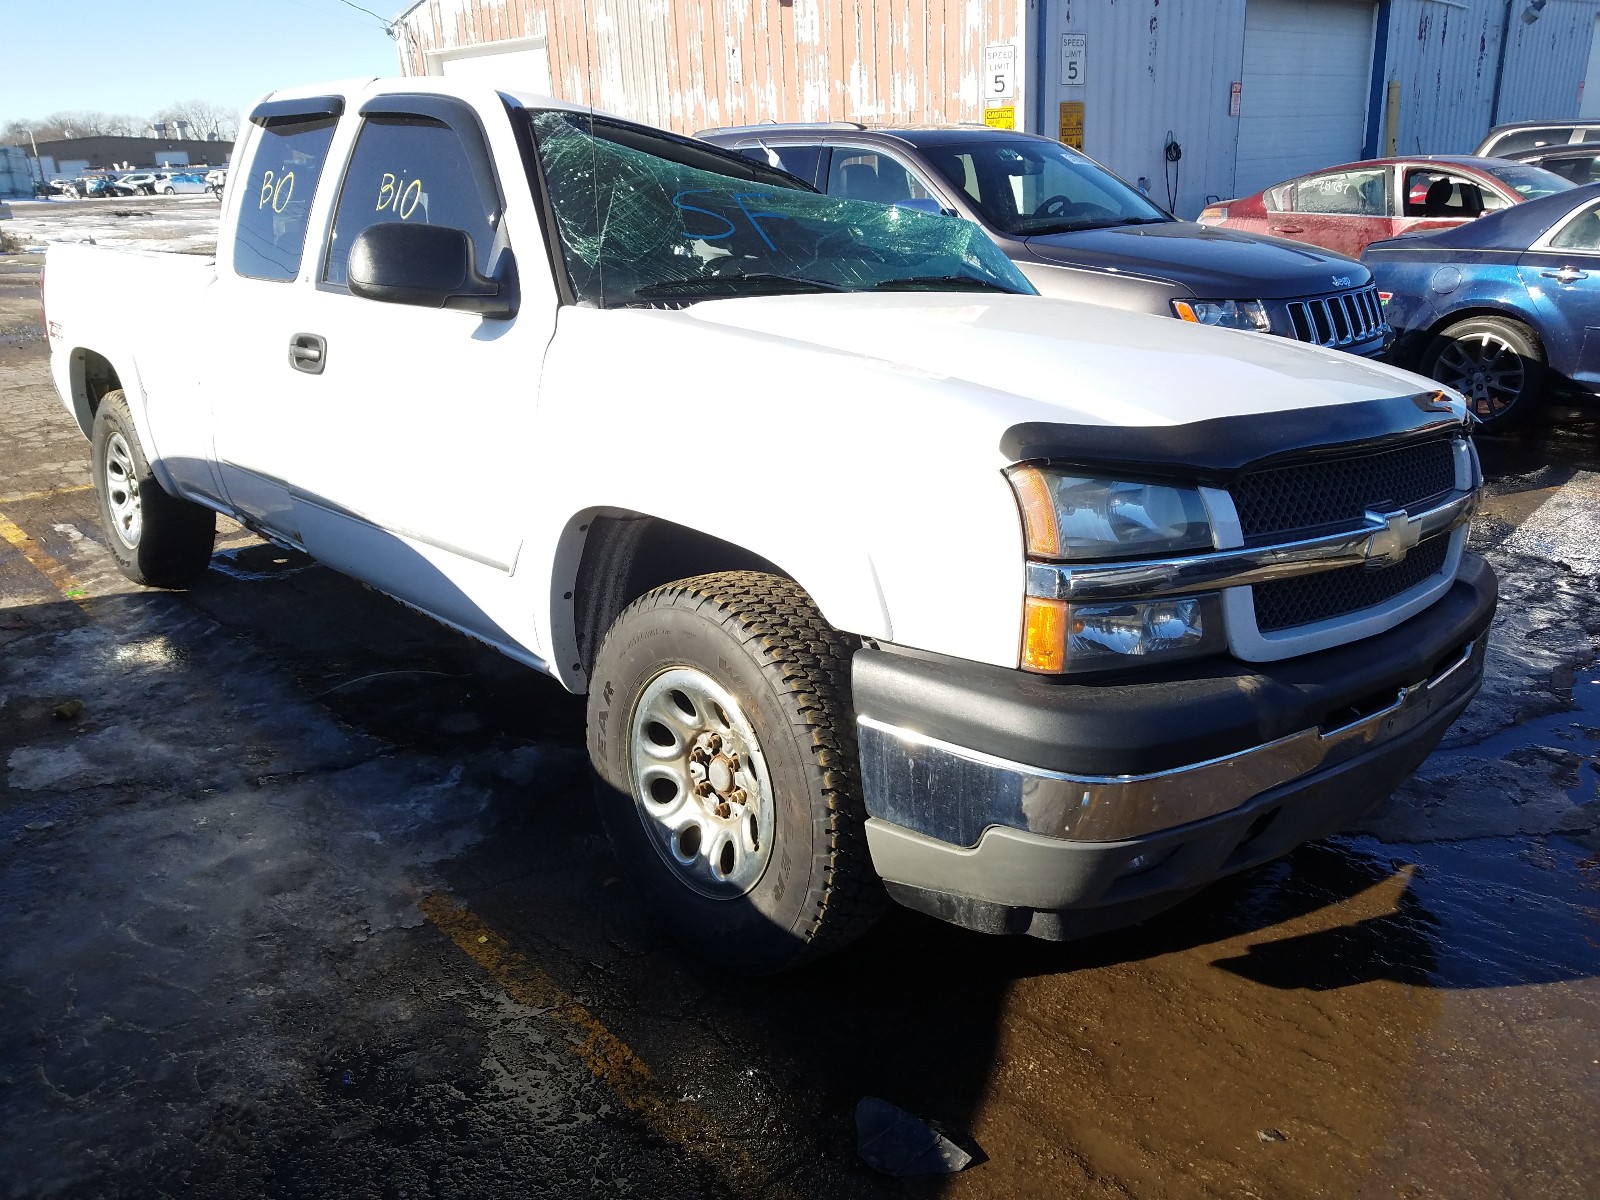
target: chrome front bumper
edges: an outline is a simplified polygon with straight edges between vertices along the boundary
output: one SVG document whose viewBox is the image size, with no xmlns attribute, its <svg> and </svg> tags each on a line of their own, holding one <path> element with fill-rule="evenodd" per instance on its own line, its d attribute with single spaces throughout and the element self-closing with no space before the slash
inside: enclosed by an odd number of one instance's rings
<svg viewBox="0 0 1600 1200">
<path fill-rule="evenodd" d="M 958 795 L 987 807 L 992 825 L 1081 842 L 1116 842 L 1140 837 L 1232 811 L 1258 795 L 1373 752 L 1422 725 L 1441 710 L 1469 700 L 1481 675 L 1485 638 L 1479 637 L 1438 673 L 1376 702 L 1382 706 L 1330 728 L 1311 728 L 1235 753 L 1150 774 L 1109 776 L 1066 774 L 998 758 L 864 716 L 859 719 L 860 756 L 869 812 L 904 811 L 917 802 L 911 792 Z"/>
</svg>

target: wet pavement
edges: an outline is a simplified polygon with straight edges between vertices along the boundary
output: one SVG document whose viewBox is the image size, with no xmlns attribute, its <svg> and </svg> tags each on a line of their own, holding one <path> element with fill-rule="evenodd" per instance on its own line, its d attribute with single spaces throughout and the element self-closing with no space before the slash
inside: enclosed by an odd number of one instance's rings
<svg viewBox="0 0 1600 1200">
<path fill-rule="evenodd" d="M 850 952 L 793 977 L 733 982 L 685 957 L 664 939 L 618 870 L 590 807 L 580 702 L 555 685 L 352 582 L 225 524 L 214 569 L 189 593 L 141 592 L 114 572 L 87 488 L 87 448 L 50 389 L 33 282 L 37 254 L 0 262 L 0 1195 L 795 1197 L 1588 1196 L 1600 1175 L 1600 677 L 1594 668 L 1600 636 L 1600 415 L 1580 407 L 1523 434 L 1481 441 L 1493 485 L 1473 538 L 1502 575 L 1484 693 L 1412 781 L 1357 829 L 1217 886 L 1144 927 L 1069 945 L 983 938 L 898 910 Z M 950 1179 L 891 1182 L 858 1161 L 852 1111 L 869 1094 L 933 1121 L 977 1160 Z"/>
</svg>

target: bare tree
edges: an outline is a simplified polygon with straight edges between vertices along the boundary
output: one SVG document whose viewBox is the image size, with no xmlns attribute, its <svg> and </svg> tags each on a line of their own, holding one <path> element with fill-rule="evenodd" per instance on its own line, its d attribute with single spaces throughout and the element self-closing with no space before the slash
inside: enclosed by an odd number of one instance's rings
<svg viewBox="0 0 1600 1200">
<path fill-rule="evenodd" d="M 45 141 L 101 135 L 137 135 L 147 128 L 145 121 L 126 115 L 88 111 L 84 112 L 59 112 L 37 119 L 10 119 L 0 129 L 0 142 L 15 145 L 28 145 L 30 133 L 35 141 Z"/>
<path fill-rule="evenodd" d="M 163 122 L 171 126 L 178 121 L 187 121 L 189 137 L 198 140 L 233 140 L 237 130 L 236 114 L 232 110 L 204 100 L 197 99 L 172 103 L 154 116 L 153 122 Z"/>
</svg>

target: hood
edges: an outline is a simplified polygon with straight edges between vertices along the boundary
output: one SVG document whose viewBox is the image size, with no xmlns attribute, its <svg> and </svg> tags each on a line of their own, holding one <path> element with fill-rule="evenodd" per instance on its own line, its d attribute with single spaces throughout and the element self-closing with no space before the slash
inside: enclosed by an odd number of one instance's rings
<svg viewBox="0 0 1600 1200">
<path fill-rule="evenodd" d="M 1396 368 L 1275 336 L 1209 328 L 1167 318 L 1042 297 L 974 294 L 847 293 L 707 301 L 679 311 L 650 314 L 684 324 L 682 342 L 697 340 L 691 329 L 735 331 L 781 341 L 794 349 L 811 349 L 870 360 L 880 369 L 933 382 L 965 410 L 999 430 L 1018 422 L 1038 421 L 1111 426 L 1167 426 L 1221 417 L 1356 403 L 1434 391 L 1439 385 Z M 818 363 L 810 388 L 845 389 L 865 399 L 875 393 L 840 379 L 845 364 Z"/>
<path fill-rule="evenodd" d="M 1166 279 L 1188 288 L 1195 297 L 1207 299 L 1279 299 L 1319 294 L 1368 282 L 1371 274 L 1352 258 L 1306 244 L 1176 220 L 1160 224 L 1124 226 L 1032 237 L 1025 242 L 1029 255 L 1041 262 L 1134 272 Z"/>
</svg>

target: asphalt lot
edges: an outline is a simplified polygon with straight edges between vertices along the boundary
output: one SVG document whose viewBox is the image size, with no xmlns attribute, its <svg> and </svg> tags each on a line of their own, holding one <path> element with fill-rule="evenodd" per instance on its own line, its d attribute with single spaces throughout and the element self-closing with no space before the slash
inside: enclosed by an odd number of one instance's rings
<svg viewBox="0 0 1600 1200">
<path fill-rule="evenodd" d="M 618 871 L 590 808 L 580 702 L 549 682 L 338 575 L 226 525 L 212 572 L 188 593 L 141 592 L 115 573 L 95 517 L 85 444 L 53 394 L 38 325 L 36 253 L 0 262 L 0 1196 L 967 1197 L 1593 1196 L 1600 1169 L 1600 674 L 1600 413 L 1562 407 L 1545 426 L 1481 443 L 1493 490 L 1473 534 L 1503 581 L 1484 692 L 1420 773 L 1358 829 L 1220 885 L 1142 928 L 1065 946 L 984 938 L 898 911 L 853 950 L 794 977 L 730 982 L 673 949 Z M 978 1159 L 949 1179 L 888 1181 L 857 1160 L 852 1112 L 870 1094 L 937 1122 Z M 152 199 L 115 218 L 94 203 L 16 207 L 26 241 L 106 228 L 199 249 L 208 209 Z"/>
</svg>

